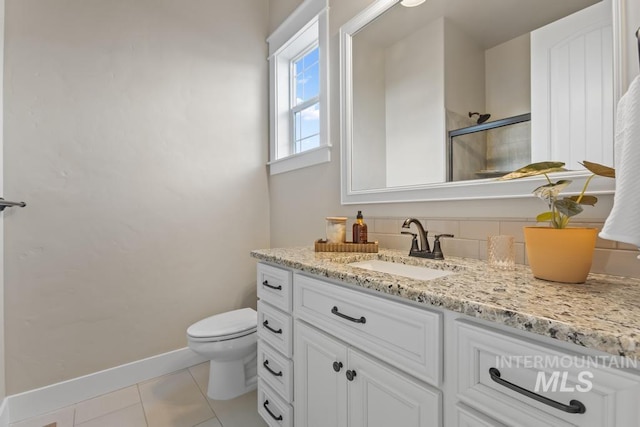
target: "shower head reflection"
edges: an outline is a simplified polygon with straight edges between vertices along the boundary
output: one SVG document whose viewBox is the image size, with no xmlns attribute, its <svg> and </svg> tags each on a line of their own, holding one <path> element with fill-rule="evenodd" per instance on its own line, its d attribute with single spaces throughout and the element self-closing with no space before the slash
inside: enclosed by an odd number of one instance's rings
<svg viewBox="0 0 640 427">
<path fill-rule="evenodd" d="M 478 116 L 477 123 L 477 124 L 481 124 L 485 122 L 489 119 L 491 115 L 489 114 L 481 114 L 477 112 L 470 112 L 468 113 L 470 118 L 476 115 Z"/>
</svg>

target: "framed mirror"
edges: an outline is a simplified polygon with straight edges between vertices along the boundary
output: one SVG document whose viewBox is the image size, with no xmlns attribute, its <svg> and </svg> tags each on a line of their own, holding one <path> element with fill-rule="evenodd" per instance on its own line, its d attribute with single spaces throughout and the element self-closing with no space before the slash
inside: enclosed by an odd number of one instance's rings
<svg viewBox="0 0 640 427">
<path fill-rule="evenodd" d="M 340 29 L 342 137 L 341 191 L 343 204 L 523 197 L 530 195 L 534 185 L 530 181 L 544 178 L 499 182 L 494 179 L 498 171 L 511 170 L 535 161 L 564 161 L 571 172 L 562 173 L 563 179 L 574 180 L 572 187 L 578 193 L 589 174 L 577 163 L 584 160 L 613 165 L 613 129 L 614 107 L 620 92 L 617 74 L 620 67 L 620 0 L 588 0 L 517 2 L 510 0 L 429 0 L 415 7 L 404 7 L 399 0 L 377 0 L 347 23 Z M 462 134 L 477 125 L 495 129 L 492 133 L 480 132 L 463 144 L 451 144 L 450 135 Z M 595 178 L 590 185 L 590 192 L 600 194 L 613 192 L 613 181 Z M 494 124 L 529 115 L 531 122 L 513 131 Z"/>
</svg>

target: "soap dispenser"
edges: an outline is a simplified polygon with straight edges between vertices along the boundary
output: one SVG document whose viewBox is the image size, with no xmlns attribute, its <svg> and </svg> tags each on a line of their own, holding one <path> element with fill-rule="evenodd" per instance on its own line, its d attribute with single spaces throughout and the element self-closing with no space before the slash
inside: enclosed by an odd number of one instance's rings
<svg viewBox="0 0 640 427">
<path fill-rule="evenodd" d="M 353 243 L 367 243 L 367 224 L 363 220 L 363 216 L 361 211 L 358 211 L 356 218 L 356 222 L 353 224 L 352 233 L 352 237 Z"/>
</svg>

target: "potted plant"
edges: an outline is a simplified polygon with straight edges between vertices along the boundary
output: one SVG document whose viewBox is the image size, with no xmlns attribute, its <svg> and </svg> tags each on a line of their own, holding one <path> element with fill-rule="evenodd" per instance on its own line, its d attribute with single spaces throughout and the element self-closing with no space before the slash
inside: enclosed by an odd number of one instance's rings
<svg viewBox="0 0 640 427">
<path fill-rule="evenodd" d="M 532 193 L 547 203 L 548 210 L 537 215 L 536 221 L 549 223 L 548 227 L 524 227 L 525 242 L 529 264 L 535 277 L 546 280 L 565 283 L 584 283 L 590 271 L 598 230 L 594 228 L 567 227 L 572 218 L 583 211 L 583 205 L 596 205 L 597 197 L 585 194 L 590 182 L 595 175 L 615 178 L 615 169 L 595 163 L 585 161 L 581 164 L 592 173 L 586 181 L 580 194 L 576 196 L 561 197 L 560 193 L 573 181 L 563 179 L 553 182 L 549 176 L 550 173 L 565 171 L 563 162 L 542 162 L 530 164 L 498 179 L 509 180 L 540 175 L 545 175 L 548 183 L 535 189 Z"/>
</svg>

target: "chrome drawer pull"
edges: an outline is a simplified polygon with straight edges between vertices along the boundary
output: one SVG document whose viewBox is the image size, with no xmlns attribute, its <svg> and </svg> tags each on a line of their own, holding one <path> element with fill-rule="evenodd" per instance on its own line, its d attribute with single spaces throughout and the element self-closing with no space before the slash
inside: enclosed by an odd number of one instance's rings
<svg viewBox="0 0 640 427">
<path fill-rule="evenodd" d="M 359 323 L 363 324 L 366 323 L 366 318 L 363 316 L 358 319 L 349 316 L 341 313 L 338 310 L 337 306 L 334 306 L 331 311 L 331 313 L 340 317 L 346 319 L 355 323 Z"/>
<path fill-rule="evenodd" d="M 263 286 L 276 290 L 282 290 L 282 286 L 281 285 L 275 286 L 269 284 L 268 281 L 269 280 L 264 280 L 262 283 Z"/>
<path fill-rule="evenodd" d="M 272 332 L 278 334 L 282 334 L 282 332 L 283 332 L 281 328 L 277 330 L 276 330 L 272 328 L 268 325 L 268 320 L 266 320 L 263 322 L 263 326 Z"/>
<path fill-rule="evenodd" d="M 263 404 L 263 406 L 265 409 L 274 420 L 279 421 L 283 420 L 282 414 L 276 417 L 271 411 L 268 407 L 269 401 L 267 400 L 265 400 Z"/>
<path fill-rule="evenodd" d="M 269 367 L 269 361 L 267 360 L 266 359 L 263 363 L 264 368 L 273 375 L 279 377 L 279 376 L 283 376 L 283 372 L 282 371 L 278 372 L 276 372 Z"/>
<path fill-rule="evenodd" d="M 577 400 L 571 400 L 568 405 L 553 400 L 516 385 L 501 378 L 501 374 L 499 370 L 493 367 L 488 370 L 492 380 L 497 383 L 521 394 L 552 407 L 568 413 L 577 414 L 582 414 L 586 412 L 586 408 L 584 404 Z"/>
</svg>

